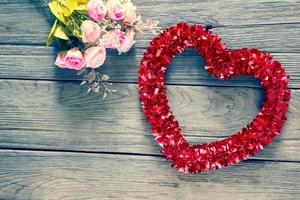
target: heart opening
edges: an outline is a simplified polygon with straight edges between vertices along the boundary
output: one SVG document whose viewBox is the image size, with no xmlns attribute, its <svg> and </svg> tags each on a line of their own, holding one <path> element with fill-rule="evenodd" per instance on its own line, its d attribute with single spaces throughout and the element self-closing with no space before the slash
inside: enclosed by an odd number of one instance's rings
<svg viewBox="0 0 300 200">
<path fill-rule="evenodd" d="M 166 82 L 171 84 L 180 82 L 181 86 L 173 85 L 167 85 L 167 92 L 171 109 L 179 123 L 184 134 L 191 146 L 219 140 L 225 138 L 242 129 L 245 125 L 250 123 L 256 116 L 261 109 L 264 97 L 264 93 L 259 83 L 256 79 L 249 77 L 236 77 L 229 80 L 219 80 L 209 75 L 205 69 L 205 62 L 202 56 L 199 56 L 195 49 L 189 49 L 173 58 L 172 63 L 168 66 L 166 76 Z M 209 86 L 212 81 L 220 82 L 219 84 L 231 81 L 230 87 L 222 87 L 213 85 Z M 241 87 L 239 83 L 244 80 L 254 83 L 250 85 L 256 86 L 255 88 L 251 87 Z"/>
</svg>

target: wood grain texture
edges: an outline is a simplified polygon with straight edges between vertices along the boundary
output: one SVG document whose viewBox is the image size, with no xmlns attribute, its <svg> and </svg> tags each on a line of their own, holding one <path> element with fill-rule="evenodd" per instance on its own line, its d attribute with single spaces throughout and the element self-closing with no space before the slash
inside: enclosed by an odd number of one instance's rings
<svg viewBox="0 0 300 200">
<path fill-rule="evenodd" d="M 164 6 L 169 4 L 168 0 L 152 1 L 135 1 L 141 14 L 150 19 L 154 16 L 161 21 L 163 29 L 180 21 L 195 23 L 203 20 L 216 26 L 213 32 L 218 33 L 229 48 L 238 48 L 245 47 L 262 49 L 273 53 L 275 58 L 282 62 L 287 71 L 291 76 L 290 88 L 299 88 L 300 72 L 298 66 L 300 62 L 300 40 L 296 38 L 300 35 L 300 3 L 293 1 L 280 1 L 258 0 L 245 3 L 236 0 L 232 1 L 177 1 L 173 2 L 176 6 Z M 1 20 L 0 33 L 0 65 L 1 69 L 0 78 L 37 79 L 60 80 L 69 80 L 80 79 L 72 71 L 56 69 L 53 65 L 55 49 L 50 47 L 45 47 L 45 42 L 51 26 L 52 17 L 43 4 L 37 0 L 16 0 L 10 1 L 4 0 L 0 9 L 0 16 Z M 245 86 L 258 87 L 258 82 L 252 79 L 239 78 L 224 82 L 212 78 L 203 70 L 204 62 L 194 51 L 189 51 L 173 61 L 169 75 L 168 83 L 177 84 L 208 85 Z M 141 58 L 149 42 L 153 38 L 153 34 L 147 34 L 143 37 L 138 37 L 135 49 L 123 56 L 116 56 L 116 52 L 110 52 L 107 61 L 102 68 L 103 72 L 109 74 L 114 82 L 136 83 L 139 64 Z"/>
<path fill-rule="evenodd" d="M 173 0 L 171 4 L 169 0 L 133 0 L 134 4 L 138 7 L 138 12 L 145 18 L 151 18 L 155 17 L 160 20 L 162 25 L 169 26 L 180 21 L 185 21 L 191 23 L 196 23 L 204 21 L 210 22 L 216 26 L 240 26 L 259 25 L 282 24 L 290 24 L 299 23 L 300 9 L 300 3 L 296 1 L 264 0 L 255 0 L 247 2 L 242 2 L 238 0 L 223 0 L 203 1 L 187 0 L 183 1 L 179 0 Z M 1 17 L 7 17 L 4 22 L 8 24 L 15 24 L 14 18 L 10 16 L 10 11 L 14 11 L 15 18 L 23 16 L 23 25 L 17 24 L 19 30 L 23 29 L 25 31 L 34 31 L 35 28 L 40 31 L 45 30 L 45 24 L 41 23 L 41 17 L 48 20 L 52 20 L 52 16 L 49 13 L 45 12 L 46 8 L 42 1 L 38 0 L 2 0 L 1 13 Z M 33 30 L 27 30 L 26 25 L 31 25 L 30 20 L 31 18 L 36 26 Z"/>
<path fill-rule="evenodd" d="M 285 1 L 275 0 L 254 0 L 250 2 L 242 2 L 238 0 L 219 0 L 205 1 L 185 0 L 184 2 L 180 0 L 173 0 L 171 4 L 169 0 L 133 0 L 134 4 L 138 7 L 138 12 L 147 17 L 157 17 L 164 20 L 163 24 L 170 24 L 176 21 L 184 21 L 197 22 L 201 19 L 213 19 L 218 22 L 223 21 L 225 22 L 221 24 L 225 26 L 244 25 L 249 25 L 254 24 L 258 25 L 265 24 L 288 23 L 295 23 L 300 22 L 299 18 L 300 12 L 299 13 L 300 3 L 297 1 L 293 1 L 289 0 Z M 24 10 L 28 10 L 35 8 L 42 10 L 45 8 L 41 0 L 1 0 L 2 6 L 9 9 Z M 4 10 L 6 14 L 9 10 Z"/>
<path fill-rule="evenodd" d="M 181 21 L 192 23 L 208 23 L 214 26 L 212 31 L 220 35 L 228 48 L 232 49 L 244 47 L 255 48 L 270 52 L 281 62 L 291 77 L 292 101 L 289 108 L 288 119 L 280 136 L 262 152 L 249 160 L 225 169 L 208 174 L 188 175 L 182 174 L 171 168 L 160 152 L 160 148 L 153 139 L 140 107 L 136 82 L 140 59 L 153 36 L 149 34 L 138 38 L 135 48 L 127 54 L 117 57 L 115 52 L 110 52 L 105 65 L 101 70 L 110 75 L 117 93 L 102 100 L 100 96 L 95 94 L 86 95 L 86 88 L 79 85 L 78 77 L 71 71 L 56 68 L 53 64 L 57 51 L 52 47 L 45 47 L 45 43 L 53 18 L 40 0 L 1 0 L 0 7 L 0 172 L 0 199 L 161 199 L 200 199 L 207 200 L 216 199 L 233 200 L 237 199 L 254 200 L 298 200 L 300 195 L 300 109 L 300 48 L 300 2 L 293 0 L 254 0 L 250 1 L 226 0 L 197 1 L 193 0 L 133 0 L 144 18 L 161 20 L 162 30 Z M 168 94 L 171 106 L 190 144 L 203 143 L 221 139 L 239 130 L 253 119 L 260 108 L 264 95 L 257 80 L 244 77 L 227 81 L 218 81 L 208 76 L 204 69 L 204 61 L 192 50 L 188 50 L 181 55 L 175 58 L 168 71 L 167 80 Z"/>
<path fill-rule="evenodd" d="M 0 81 L 1 94 L 0 99 L 0 129 L 1 133 L 0 146 L 4 148 L 23 148 L 86 151 L 101 152 L 118 152 L 161 155 L 160 148 L 153 139 L 148 125 L 141 110 L 136 85 L 128 84 L 114 84 L 118 92 L 104 100 L 100 99 L 100 95 L 87 95 L 85 89 L 76 83 L 57 83 L 41 81 Z M 260 108 L 264 93 L 258 89 L 244 88 L 168 86 L 168 93 L 172 110 L 177 117 L 186 136 L 192 144 L 218 140 L 240 130 L 253 119 Z M 300 150 L 299 121 L 300 91 L 293 91 L 293 99 L 289 110 L 287 123 L 282 133 L 271 146 L 257 156 L 258 159 L 281 160 L 300 161 L 300 155 L 296 153 Z"/>
<path fill-rule="evenodd" d="M 233 200 L 240 199 L 248 200 L 252 199 L 261 200 L 269 199 L 276 200 L 298 200 L 300 188 L 300 163 L 294 163 L 262 162 L 247 161 L 229 168 L 224 169 L 208 174 L 188 175 L 182 174 L 170 168 L 170 163 L 161 158 L 149 157 L 120 156 L 116 155 L 78 154 L 72 154 L 41 152 L 0 151 L 0 160 L 6 165 L 0 165 L 0 198 L 9 200 L 12 199 L 76 199 L 163 199 L 200 199 L 204 200 L 217 199 L 229 199 Z"/>
<path fill-rule="evenodd" d="M 51 47 L 21 46 L 13 45 L 0 45 L 0 78 L 4 78 L 8 79 L 13 78 L 23 79 L 56 80 L 79 80 L 83 78 L 75 74 L 77 73 L 71 70 L 66 70 L 55 67 L 53 63 L 55 59 L 55 49 Z M 190 49 L 174 58 L 173 61 L 168 70 L 167 79 L 167 84 L 207 85 L 222 86 L 239 86 L 260 87 L 259 82 L 253 78 L 241 77 L 226 81 L 221 81 L 208 75 L 204 68 L 204 60 L 199 56 L 195 50 Z M 125 55 L 117 56 L 115 52 L 109 52 L 105 65 L 101 67 L 101 72 L 105 73 L 111 76 L 111 81 L 122 83 L 136 83 L 139 66 L 144 50 L 139 49 L 135 49 Z M 280 60 L 290 77 L 291 81 L 289 85 L 290 88 L 300 88 L 300 70 L 299 66 L 300 62 L 300 54 L 296 53 L 273 53 L 274 59 Z"/>
<path fill-rule="evenodd" d="M 243 47 L 256 48 L 273 53 L 283 52 L 295 53 L 299 53 L 300 51 L 298 47 L 300 43 L 297 39 L 300 33 L 300 24 L 296 23 L 297 24 L 280 24 L 256 26 L 234 27 L 218 27 L 213 29 L 212 32 L 219 35 L 228 48 L 233 49 L 237 49 Z M 41 17 L 33 19 L 41 20 L 41 27 L 34 27 L 30 29 L 25 33 L 27 26 L 19 30 L 15 30 L 12 32 L 10 23 L 3 23 L 0 29 L 0 44 L 20 44 L 38 46 L 45 46 L 46 41 L 51 27 L 49 22 Z M 145 49 L 154 36 L 153 34 L 148 33 L 143 36 L 138 36 L 135 48 Z M 175 21 L 170 26 L 172 26 L 182 21 Z M 169 26 L 165 24 L 162 27 L 163 30 Z"/>
</svg>

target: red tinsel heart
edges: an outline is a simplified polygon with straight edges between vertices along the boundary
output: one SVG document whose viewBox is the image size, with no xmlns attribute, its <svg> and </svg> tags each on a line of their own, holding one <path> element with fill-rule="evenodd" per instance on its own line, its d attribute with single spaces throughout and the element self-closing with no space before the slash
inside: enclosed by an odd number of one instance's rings
<svg viewBox="0 0 300 200">
<path fill-rule="evenodd" d="M 192 173 L 207 172 L 231 165 L 258 153 L 274 139 L 279 133 L 286 119 L 285 115 L 287 111 L 290 98 L 290 91 L 288 88 L 288 77 L 278 61 L 272 59 L 271 55 L 260 51 L 256 49 L 249 49 L 245 48 L 237 50 L 228 50 L 221 42 L 219 36 L 213 34 L 200 25 L 192 25 L 190 26 L 185 23 L 181 23 L 176 26 L 169 28 L 151 42 L 141 62 L 139 74 L 139 90 L 141 103 L 146 117 L 152 126 L 152 130 L 154 138 L 162 147 L 162 151 L 166 158 L 173 161 L 172 166 L 185 173 Z M 196 48 L 201 56 L 205 59 L 205 68 L 209 74 L 223 80 L 238 76 L 250 76 L 260 80 L 266 95 L 262 108 L 254 120 L 239 132 L 230 136 L 223 140 L 206 144 L 201 144 L 190 147 L 184 136 L 175 117 L 172 113 L 168 104 L 165 82 L 165 76 L 168 65 L 176 54 L 183 52 L 187 48 Z"/>
</svg>

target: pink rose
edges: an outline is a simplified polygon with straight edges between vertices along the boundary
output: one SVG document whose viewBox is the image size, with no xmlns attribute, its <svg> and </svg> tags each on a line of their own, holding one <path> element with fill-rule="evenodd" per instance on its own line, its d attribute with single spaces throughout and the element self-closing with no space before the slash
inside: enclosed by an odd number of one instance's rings
<svg viewBox="0 0 300 200">
<path fill-rule="evenodd" d="M 102 22 L 104 20 L 107 10 L 106 6 L 103 2 L 102 0 L 90 0 L 87 5 L 87 12 L 89 17 L 96 22 Z"/>
<path fill-rule="evenodd" d="M 88 43 L 91 44 L 96 42 L 100 36 L 101 32 L 101 30 L 100 26 L 96 23 L 90 20 L 86 20 L 82 23 L 81 27 L 82 31 L 82 39 L 84 43 Z"/>
<path fill-rule="evenodd" d="M 132 3 L 132 1 L 131 3 L 130 1 L 125 4 L 124 4 L 123 8 L 124 6 L 125 15 L 123 20 L 125 23 L 134 24 L 137 20 L 138 18 L 136 12 L 136 8 Z"/>
<path fill-rule="evenodd" d="M 134 39 L 135 32 L 132 30 L 129 31 L 125 33 L 119 30 L 111 30 L 103 36 L 103 41 L 104 45 L 106 48 L 110 48 L 117 49 L 119 53 L 119 54 L 128 52 L 135 42 Z"/>
<path fill-rule="evenodd" d="M 55 63 L 55 65 L 61 68 L 66 68 L 65 58 L 65 54 L 63 53 L 59 53 L 57 56 Z"/>
<path fill-rule="evenodd" d="M 85 62 L 81 51 L 77 49 L 73 48 L 68 51 L 66 55 L 62 54 L 64 53 L 59 53 L 56 59 L 55 64 L 56 65 L 59 67 L 64 68 L 78 70 L 80 70 L 85 67 Z"/>
<path fill-rule="evenodd" d="M 125 15 L 123 5 L 121 4 L 119 0 L 109 0 L 107 4 L 107 14 L 110 19 L 116 20 L 120 20 L 124 18 L 124 13 Z"/>
<path fill-rule="evenodd" d="M 102 39 L 103 41 L 103 45 L 107 48 L 111 48 L 116 49 L 118 48 L 124 43 L 125 39 L 125 33 L 119 30 L 119 29 L 115 29 L 108 32 L 104 35 Z"/>
<path fill-rule="evenodd" d="M 106 49 L 103 47 L 95 46 L 87 49 L 84 54 L 84 58 L 86 63 L 86 67 L 94 68 L 98 68 L 99 66 L 103 65 L 104 62 L 106 58 Z"/>
<path fill-rule="evenodd" d="M 125 40 L 123 40 L 121 44 L 117 49 L 119 53 L 119 54 L 128 52 L 134 44 L 135 43 L 134 39 L 135 33 L 133 30 L 128 30 L 130 31 L 127 31 L 125 36 Z"/>
</svg>

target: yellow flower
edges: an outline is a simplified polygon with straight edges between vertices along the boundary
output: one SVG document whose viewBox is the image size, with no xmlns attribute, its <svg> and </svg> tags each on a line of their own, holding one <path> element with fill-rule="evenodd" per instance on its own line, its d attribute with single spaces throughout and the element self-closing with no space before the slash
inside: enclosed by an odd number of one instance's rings
<svg viewBox="0 0 300 200">
<path fill-rule="evenodd" d="M 52 0 L 48 5 L 51 11 L 55 16 L 57 19 L 54 24 L 48 37 L 47 43 L 49 46 L 52 42 L 54 38 L 57 38 L 65 40 L 69 40 L 68 34 L 69 35 L 70 34 L 67 29 L 69 26 L 68 27 L 68 22 L 74 10 L 85 11 L 86 11 L 86 8 L 87 0 Z M 81 37 L 81 34 L 76 32 L 76 30 L 71 29 L 70 31 L 77 37 Z"/>
<path fill-rule="evenodd" d="M 83 11 L 87 10 L 87 0 L 78 0 L 78 5 L 76 9 L 77 10 Z"/>
<path fill-rule="evenodd" d="M 61 22 L 65 23 L 65 17 L 69 17 L 73 12 L 75 10 L 85 10 L 86 8 L 86 6 L 87 0 L 52 0 L 48 5 L 51 11 Z"/>
<path fill-rule="evenodd" d="M 59 24 L 58 20 L 55 20 L 55 22 L 48 37 L 47 44 L 48 45 L 50 45 L 53 41 L 54 38 L 57 38 L 65 40 L 69 40 L 69 38 L 67 34 L 65 32 L 62 26 L 62 25 Z"/>
</svg>

